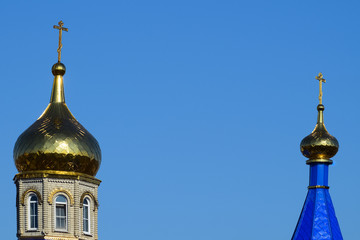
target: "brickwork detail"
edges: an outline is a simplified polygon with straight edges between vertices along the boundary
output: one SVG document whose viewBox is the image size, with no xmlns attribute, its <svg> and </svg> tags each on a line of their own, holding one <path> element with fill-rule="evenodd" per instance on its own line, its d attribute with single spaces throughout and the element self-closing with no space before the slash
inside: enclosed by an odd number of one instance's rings
<svg viewBox="0 0 360 240">
<path fill-rule="evenodd" d="M 75 240 L 98 240 L 97 218 L 98 214 L 98 200 L 97 196 L 98 184 L 82 180 L 61 178 L 47 178 L 19 179 L 15 180 L 17 191 L 17 235 L 19 240 L 32 238 L 30 239 Z M 55 228 L 55 198 L 60 194 L 65 196 L 68 200 L 67 215 L 67 231 L 57 231 Z M 34 193 L 38 198 L 38 228 L 29 230 L 29 196 Z M 90 233 L 84 233 L 83 228 L 83 201 L 86 196 L 89 200 L 90 204 Z"/>
</svg>

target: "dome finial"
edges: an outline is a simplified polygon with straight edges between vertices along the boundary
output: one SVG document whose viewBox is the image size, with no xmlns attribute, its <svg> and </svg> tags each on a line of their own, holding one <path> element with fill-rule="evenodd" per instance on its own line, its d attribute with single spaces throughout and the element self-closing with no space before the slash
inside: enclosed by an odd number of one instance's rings
<svg viewBox="0 0 360 240">
<path fill-rule="evenodd" d="M 318 80 L 319 80 L 319 103 L 321 106 L 322 102 L 322 82 L 326 83 L 325 82 L 327 81 L 323 78 L 323 74 L 321 72 L 318 74 L 319 75 L 314 78 Z"/>
<path fill-rule="evenodd" d="M 61 60 L 61 56 L 62 42 L 62 32 L 63 30 L 67 32 L 68 32 L 68 28 L 64 28 L 63 25 L 65 24 L 61 21 L 57 24 L 59 24 L 59 26 L 55 25 L 53 27 L 54 29 L 58 29 L 59 31 L 59 46 L 57 50 L 58 54 L 58 61 L 60 64 Z"/>
<path fill-rule="evenodd" d="M 58 54 L 58 62 L 53 65 L 52 68 L 52 72 L 55 77 L 51 96 L 50 102 L 65 102 L 64 90 L 63 81 L 63 77 L 66 71 L 66 67 L 65 66 L 61 61 L 62 38 L 62 32 L 63 30 L 67 32 L 68 28 L 63 27 L 64 23 L 61 21 L 57 24 L 59 24 L 59 26 L 55 25 L 53 27 L 54 29 L 58 29 L 59 31 L 59 45 L 57 50 Z"/>
<path fill-rule="evenodd" d="M 335 156 L 338 150 L 339 146 L 338 142 L 336 138 L 329 134 L 325 127 L 324 123 L 323 112 L 325 108 L 322 102 L 322 82 L 327 82 L 323 77 L 322 73 L 319 73 L 319 75 L 315 77 L 319 82 L 319 105 L 317 106 L 318 114 L 317 123 L 312 133 L 303 139 L 300 145 L 302 154 L 309 159 L 307 162 L 309 164 L 319 162 L 331 164 L 332 162 L 331 157 Z"/>
</svg>

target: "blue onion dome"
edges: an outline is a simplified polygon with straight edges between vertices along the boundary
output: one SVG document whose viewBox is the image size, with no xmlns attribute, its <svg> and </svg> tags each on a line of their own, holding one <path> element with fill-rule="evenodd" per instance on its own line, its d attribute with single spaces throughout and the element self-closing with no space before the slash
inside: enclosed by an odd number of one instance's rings
<svg viewBox="0 0 360 240">
<path fill-rule="evenodd" d="M 307 136 L 301 141 L 300 148 L 302 153 L 305 157 L 309 158 L 308 163 L 315 162 L 327 162 L 332 163 L 331 158 L 337 154 L 339 148 L 339 144 L 337 140 L 334 136 L 330 135 L 326 129 L 324 124 L 323 117 L 324 105 L 319 104 L 317 108 L 318 112 L 318 120 L 314 130 L 311 134 Z"/>
<path fill-rule="evenodd" d="M 14 159 L 16 167 L 20 173 L 32 171 L 64 171 L 90 175 L 95 176 L 101 164 L 101 152 L 100 147 L 96 139 L 77 121 L 68 108 L 65 102 L 63 80 L 66 69 L 64 64 L 59 62 L 53 65 L 52 70 L 54 77 L 54 81 L 50 103 L 40 117 L 26 130 L 19 136 L 15 144 L 14 151 Z"/>
</svg>

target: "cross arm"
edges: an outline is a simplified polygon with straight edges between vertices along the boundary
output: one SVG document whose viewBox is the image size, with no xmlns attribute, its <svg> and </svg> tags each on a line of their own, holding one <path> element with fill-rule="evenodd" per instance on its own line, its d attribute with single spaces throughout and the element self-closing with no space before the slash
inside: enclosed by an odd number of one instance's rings
<svg viewBox="0 0 360 240">
<path fill-rule="evenodd" d="M 54 29 L 63 30 L 67 32 L 68 32 L 68 28 L 61 27 L 54 25 L 53 27 Z"/>
</svg>

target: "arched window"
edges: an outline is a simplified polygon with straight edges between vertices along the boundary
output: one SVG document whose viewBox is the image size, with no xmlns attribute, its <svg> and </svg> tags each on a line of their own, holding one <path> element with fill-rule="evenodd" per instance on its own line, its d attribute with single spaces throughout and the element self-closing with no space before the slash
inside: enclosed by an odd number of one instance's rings
<svg viewBox="0 0 360 240">
<path fill-rule="evenodd" d="M 66 197 L 62 195 L 58 195 L 56 198 L 55 203 L 55 230 L 66 231 L 67 231 L 67 199 Z"/>
<path fill-rule="evenodd" d="M 90 234 L 90 202 L 88 198 L 85 198 L 83 202 L 83 232 L 87 234 Z"/>
<path fill-rule="evenodd" d="M 38 228 L 38 199 L 36 195 L 34 194 L 30 194 L 29 197 L 29 202 L 28 206 L 29 206 L 28 214 L 29 218 L 28 217 L 29 223 L 29 230 L 37 230 Z"/>
</svg>

